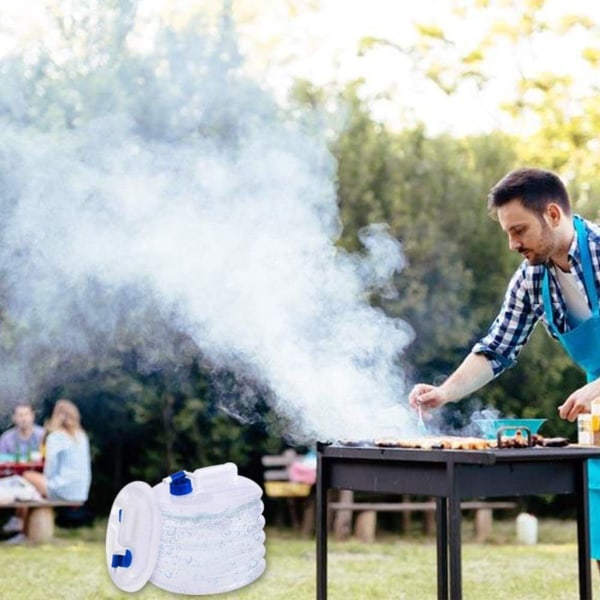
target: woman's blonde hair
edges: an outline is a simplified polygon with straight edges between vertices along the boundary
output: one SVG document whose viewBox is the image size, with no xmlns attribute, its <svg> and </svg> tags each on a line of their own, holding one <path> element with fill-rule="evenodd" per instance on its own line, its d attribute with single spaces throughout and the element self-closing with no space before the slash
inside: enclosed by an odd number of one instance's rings
<svg viewBox="0 0 600 600">
<path fill-rule="evenodd" d="M 60 429 L 64 430 L 71 435 L 73 435 L 82 430 L 79 408 L 70 400 L 66 399 L 59 399 L 56 403 L 47 426 L 48 431 L 54 431 Z"/>
</svg>

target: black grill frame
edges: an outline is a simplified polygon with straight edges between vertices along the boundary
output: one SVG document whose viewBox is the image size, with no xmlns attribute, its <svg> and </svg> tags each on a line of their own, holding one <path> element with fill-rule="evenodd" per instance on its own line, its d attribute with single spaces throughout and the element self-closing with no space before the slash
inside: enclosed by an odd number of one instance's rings
<svg viewBox="0 0 600 600">
<path fill-rule="evenodd" d="M 569 446 L 556 448 L 536 446 L 520 449 L 458 450 L 436 449 L 382 448 L 366 444 L 357 446 L 317 443 L 317 479 L 316 488 L 317 600 L 327 600 L 327 490 L 331 488 L 387 494 L 407 494 L 432 496 L 436 497 L 438 599 L 462 599 L 461 552 L 461 500 L 468 498 L 486 498 L 548 494 L 573 494 L 577 510 L 577 530 L 580 598 L 586 600 L 592 599 L 589 534 L 588 529 L 587 458 L 600 458 L 600 447 Z"/>
</svg>

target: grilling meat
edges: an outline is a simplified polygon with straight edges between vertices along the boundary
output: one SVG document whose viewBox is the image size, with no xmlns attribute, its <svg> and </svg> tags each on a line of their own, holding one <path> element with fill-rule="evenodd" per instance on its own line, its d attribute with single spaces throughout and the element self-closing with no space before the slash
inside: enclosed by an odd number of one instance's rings
<svg viewBox="0 0 600 600">
<path fill-rule="evenodd" d="M 530 434 L 524 435 L 521 429 L 517 429 L 514 435 L 501 435 L 499 438 L 499 448 L 523 448 L 535 445 L 541 445 L 542 437 L 536 434 L 531 435 L 529 439 Z"/>
<path fill-rule="evenodd" d="M 540 444 L 541 445 L 547 447 L 563 447 L 569 445 L 570 442 L 568 438 L 558 437 L 552 438 L 542 438 Z"/>
<path fill-rule="evenodd" d="M 530 446 L 560 447 L 568 445 L 570 441 L 566 438 L 559 437 L 551 438 L 545 438 L 538 434 L 531 434 L 531 444 L 529 444 L 527 435 L 523 435 L 522 430 L 517 430 L 514 436 L 501 436 L 499 448 L 521 448 Z"/>
<path fill-rule="evenodd" d="M 480 438 L 451 436 L 444 437 L 428 436 L 427 437 L 407 439 L 385 438 L 375 440 L 374 445 L 382 447 L 416 448 L 427 449 L 452 449 L 475 450 L 482 450 L 496 447 L 496 442 L 493 440 L 488 440 Z"/>
<path fill-rule="evenodd" d="M 525 448 L 530 446 L 528 436 L 524 435 L 518 429 L 514 436 L 501 436 L 499 445 L 497 440 L 470 437 L 448 436 L 431 436 L 407 439 L 397 438 L 383 438 L 374 440 L 374 445 L 381 447 L 424 449 L 483 450 L 497 448 Z M 545 438 L 535 433 L 531 438 L 531 446 L 566 446 L 570 441 L 566 438 Z"/>
</svg>

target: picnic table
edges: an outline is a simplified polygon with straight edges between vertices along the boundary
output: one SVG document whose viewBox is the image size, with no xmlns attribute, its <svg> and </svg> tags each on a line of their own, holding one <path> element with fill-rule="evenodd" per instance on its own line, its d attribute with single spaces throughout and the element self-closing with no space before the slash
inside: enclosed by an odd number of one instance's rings
<svg viewBox="0 0 600 600">
<path fill-rule="evenodd" d="M 49 542 L 54 533 L 54 508 L 58 506 L 69 506 L 80 505 L 81 503 L 45 500 L 14 499 L 9 501 L 0 501 L 0 510 L 24 508 L 28 509 L 27 518 L 25 522 L 24 531 L 30 541 L 36 543 Z M 21 475 L 27 470 L 43 471 L 43 460 L 17 461 L 12 457 L 0 459 L 0 478 L 9 477 L 16 475 Z"/>
<path fill-rule="evenodd" d="M 43 460 L 39 460 L 26 462 L 17 462 L 13 460 L 5 461 L 0 461 L 0 477 L 5 477 L 15 475 L 22 475 L 22 473 L 28 470 L 43 471 Z"/>
<path fill-rule="evenodd" d="M 266 455 L 262 457 L 262 463 L 265 468 L 264 475 L 264 488 L 266 496 L 276 499 L 286 499 L 293 527 L 300 530 L 304 535 L 310 535 L 314 527 L 315 516 L 314 511 L 314 496 L 312 492 L 316 478 L 316 460 L 312 460 L 312 455 L 298 455 L 294 449 L 288 449 L 279 455 Z M 297 502 L 301 504 L 302 515 L 299 515 Z"/>
</svg>

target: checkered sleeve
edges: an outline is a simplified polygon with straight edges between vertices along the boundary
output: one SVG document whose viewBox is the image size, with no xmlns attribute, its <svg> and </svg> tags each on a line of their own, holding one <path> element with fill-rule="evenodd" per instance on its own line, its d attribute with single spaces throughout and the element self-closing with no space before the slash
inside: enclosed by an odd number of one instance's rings
<svg viewBox="0 0 600 600">
<path fill-rule="evenodd" d="M 473 346 L 472 352 L 484 355 L 489 361 L 495 376 L 514 365 L 520 352 L 531 334 L 538 318 L 532 308 L 531 295 L 531 279 L 527 277 L 527 268 L 524 263 L 516 272 L 512 278 L 507 289 L 501 309 L 486 335 Z"/>
</svg>

